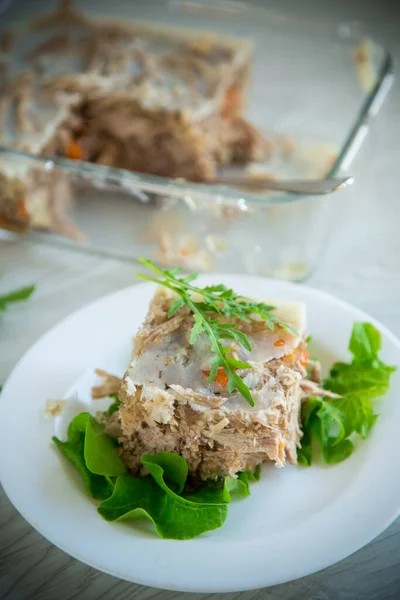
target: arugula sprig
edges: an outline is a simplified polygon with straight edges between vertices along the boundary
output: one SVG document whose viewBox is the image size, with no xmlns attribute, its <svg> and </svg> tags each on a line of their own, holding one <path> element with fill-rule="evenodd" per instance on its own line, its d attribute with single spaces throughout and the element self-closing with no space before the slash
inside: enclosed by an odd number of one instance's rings
<svg viewBox="0 0 400 600">
<path fill-rule="evenodd" d="M 29 298 L 35 290 L 35 285 L 30 285 L 32 286 L 25 287 L 9 293 L 5 295 L 0 296 L 0 312 L 5 312 L 9 304 L 25 300 Z"/>
<path fill-rule="evenodd" d="M 29 298 L 35 290 L 35 285 L 30 285 L 32 286 L 24 287 L 4 295 L 0 295 L 0 312 L 5 312 L 7 309 L 9 304 L 25 300 Z M 2 389 L 2 386 L 0 386 L 0 393 Z"/>
<path fill-rule="evenodd" d="M 379 357 L 381 338 L 379 331 L 370 323 L 354 323 L 349 348 L 353 356 L 351 363 L 336 362 L 332 367 L 329 376 L 324 382 L 324 388 L 341 395 L 339 399 L 311 398 L 302 406 L 302 424 L 303 436 L 298 454 L 299 464 L 311 465 L 316 441 L 321 453 L 322 458 L 326 463 L 334 464 L 344 460 L 354 452 L 354 433 L 363 439 L 367 438 L 378 416 L 374 411 L 372 400 L 388 392 L 391 374 L 395 371 L 395 367 L 386 365 Z"/>
<path fill-rule="evenodd" d="M 220 342 L 224 339 L 233 339 L 239 342 L 246 350 L 251 351 L 251 346 L 247 336 L 243 332 L 238 330 L 235 323 L 223 323 L 218 316 L 237 319 L 249 323 L 251 314 L 257 314 L 265 321 L 269 329 L 273 330 L 276 325 L 292 329 L 289 325 L 282 322 L 271 312 L 276 308 L 261 302 L 256 302 L 238 295 L 231 289 L 222 284 L 207 286 L 201 289 L 191 284 L 198 277 L 197 273 L 179 277 L 182 269 L 161 270 L 148 259 L 139 259 L 139 262 L 158 275 L 158 278 L 137 274 L 140 279 L 157 283 L 174 291 L 179 297 L 172 302 L 168 315 L 170 318 L 181 308 L 186 305 L 193 314 L 194 323 L 190 333 L 189 341 L 192 346 L 202 333 L 206 334 L 209 338 L 211 350 L 214 354 L 209 375 L 209 383 L 215 380 L 218 370 L 222 368 L 228 379 L 228 391 L 231 392 L 237 389 L 250 405 L 254 407 L 254 401 L 249 388 L 237 373 L 236 369 L 250 369 L 252 365 L 229 356 L 230 350 Z M 197 294 L 202 298 L 198 301 L 193 299 L 193 294 Z"/>
</svg>

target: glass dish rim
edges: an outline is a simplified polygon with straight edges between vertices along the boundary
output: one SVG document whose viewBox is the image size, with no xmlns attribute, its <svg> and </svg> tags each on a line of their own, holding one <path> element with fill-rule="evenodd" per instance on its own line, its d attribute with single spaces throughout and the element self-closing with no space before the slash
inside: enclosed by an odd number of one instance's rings
<svg viewBox="0 0 400 600">
<path fill-rule="evenodd" d="M 22 158 L 26 164 L 32 162 L 43 165 L 44 169 L 49 171 L 55 168 L 87 180 L 91 179 L 113 186 L 118 185 L 122 190 L 129 191 L 146 202 L 146 193 L 161 195 L 183 201 L 187 198 L 206 203 L 212 203 L 222 206 L 241 205 L 245 211 L 246 207 L 263 208 L 303 201 L 311 197 L 303 194 L 278 193 L 274 192 L 258 194 L 224 185 L 191 182 L 183 179 L 163 177 L 120 168 L 94 164 L 88 161 L 72 160 L 54 155 L 38 155 L 29 151 L 13 149 L 0 144 L 0 156 L 12 159 Z M 383 56 L 374 86 L 363 99 L 353 123 L 331 167 L 324 177 L 325 179 L 337 176 L 351 160 L 361 143 L 369 118 L 377 113 L 393 81 L 393 64 L 392 57 L 386 47 L 369 35 L 364 35 L 361 28 L 354 37 L 359 40 L 366 38 L 382 50 Z M 265 13 L 271 13 L 267 9 L 260 7 L 252 8 Z M 337 27 L 325 26 L 333 33 L 338 31 Z M 338 29 L 348 24 L 351 28 L 352 23 L 341 22 Z M 274 12 L 275 17 L 283 16 Z"/>
</svg>

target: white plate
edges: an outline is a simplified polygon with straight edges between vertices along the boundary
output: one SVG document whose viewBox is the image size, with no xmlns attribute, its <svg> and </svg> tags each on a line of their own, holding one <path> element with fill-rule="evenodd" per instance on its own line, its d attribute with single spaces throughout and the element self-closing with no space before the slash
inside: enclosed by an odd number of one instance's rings
<svg viewBox="0 0 400 600">
<path fill-rule="evenodd" d="M 45 400 L 63 398 L 74 390 L 80 399 L 63 418 L 70 420 L 72 410 L 80 411 L 88 401 L 93 367 L 99 366 L 122 375 L 128 363 L 132 336 L 142 321 L 154 288 L 150 283 L 131 287 L 99 300 L 64 320 L 31 348 L 15 368 L 1 394 L 0 445 L 0 478 L 7 495 L 24 518 L 44 536 L 67 553 L 100 570 L 133 582 L 166 589 L 196 592 L 223 592 L 245 590 L 276 584 L 315 572 L 344 558 L 366 544 L 388 526 L 400 512 L 400 465 L 397 440 L 400 425 L 399 372 L 394 375 L 391 392 L 380 404 L 380 416 L 369 440 L 361 445 L 349 460 L 335 467 L 265 467 L 261 482 L 253 485 L 251 498 L 231 503 L 227 520 L 222 528 L 191 541 L 162 540 L 138 524 L 108 524 L 97 514 L 94 502 L 85 495 L 78 476 L 49 441 L 54 432 L 61 434 L 65 422 L 47 420 L 44 413 Z M 347 358 L 347 346 L 353 322 L 359 320 L 372 322 L 382 333 L 384 361 L 394 365 L 400 365 L 400 342 L 384 327 L 358 309 L 324 293 L 299 285 L 247 276 L 201 276 L 200 283 L 223 282 L 245 295 L 306 301 L 309 327 L 320 357 L 329 364 L 334 360 Z"/>
</svg>

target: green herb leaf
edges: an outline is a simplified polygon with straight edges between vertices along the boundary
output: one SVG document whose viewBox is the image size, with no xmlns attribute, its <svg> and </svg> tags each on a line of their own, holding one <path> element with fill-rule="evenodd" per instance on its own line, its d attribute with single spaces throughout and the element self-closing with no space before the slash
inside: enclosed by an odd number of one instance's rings
<svg viewBox="0 0 400 600">
<path fill-rule="evenodd" d="M 170 318 L 175 315 L 178 310 L 183 306 L 184 306 L 184 302 L 181 297 L 177 299 L 175 299 L 171 304 L 170 308 L 168 312 L 168 317 Z"/>
<path fill-rule="evenodd" d="M 168 486 L 167 480 L 181 480 L 182 460 L 186 463 L 182 457 L 169 453 L 163 453 L 163 457 L 144 455 L 141 460 L 151 475 L 141 478 L 137 478 L 127 475 L 118 478 L 112 496 L 100 504 L 98 511 L 107 521 L 116 521 L 142 517 L 147 517 L 153 522 L 156 530 L 160 537 L 172 539 L 190 539 L 203 533 L 220 527 L 226 519 L 228 509 L 226 503 L 194 502 L 179 495 Z"/>
<path fill-rule="evenodd" d="M 161 514 L 165 505 L 165 494 L 160 494 L 157 485 L 150 476 L 140 478 L 126 474 L 117 478 L 112 494 L 101 502 L 97 510 L 105 520 L 110 522 L 126 520 L 144 517 L 150 519 L 156 526 L 156 521 Z"/>
<path fill-rule="evenodd" d="M 354 324 L 349 345 L 349 349 L 357 362 L 376 358 L 381 346 L 381 337 L 379 332 L 372 324 L 356 322 Z"/>
<path fill-rule="evenodd" d="M 251 482 L 255 483 L 260 481 L 261 475 L 261 465 L 257 465 L 253 471 L 244 471 L 247 475 L 248 481 Z"/>
<path fill-rule="evenodd" d="M 302 407 L 302 424 L 303 436 L 297 462 L 304 465 L 311 465 L 315 443 L 319 445 L 324 462 L 332 464 L 345 460 L 354 450 L 353 435 L 357 435 L 363 439 L 367 438 L 377 418 L 373 408 L 372 400 L 388 392 L 390 381 L 390 377 L 396 368 L 384 364 L 378 356 L 381 345 L 381 337 L 379 332 L 373 325 L 366 323 L 355 323 L 353 328 L 349 346 L 353 359 L 351 363 L 335 363 L 330 371 L 330 375 L 324 382 L 324 388 L 341 395 L 339 399 L 321 398 L 311 398 Z"/>
<path fill-rule="evenodd" d="M 32 286 L 25 287 L 12 292 L 2 296 L 0 296 L 0 311 L 5 311 L 9 304 L 26 300 L 32 295 L 35 289 L 35 285 L 30 285 Z"/>
<path fill-rule="evenodd" d="M 250 496 L 250 491 L 247 477 L 246 477 L 244 472 L 239 474 L 237 478 L 229 477 L 225 478 L 225 484 L 229 494 L 236 494 L 240 496 Z"/>
<path fill-rule="evenodd" d="M 60 450 L 79 472 L 82 478 L 87 494 L 99 500 L 109 497 L 113 490 L 113 486 L 109 477 L 116 477 L 126 472 L 125 466 L 117 452 L 115 441 L 104 433 L 90 414 L 84 412 L 76 416 L 71 422 L 68 428 L 68 441 L 64 442 L 55 437 L 52 438 Z"/>
<path fill-rule="evenodd" d="M 121 403 L 119 399 L 118 394 L 114 394 L 110 396 L 110 397 L 114 399 L 114 400 L 110 406 L 108 408 L 106 412 L 107 416 L 110 416 L 115 412 L 119 410 L 119 407 Z"/>
<path fill-rule="evenodd" d="M 186 499 L 193 502 L 202 503 L 220 504 L 222 503 L 229 504 L 231 501 L 231 497 L 227 485 L 227 477 L 223 480 L 203 482 L 201 486 L 193 492 L 182 494 Z"/>
<path fill-rule="evenodd" d="M 215 356 L 212 362 L 209 380 L 210 384 L 215 378 L 219 368 L 223 369 L 228 378 L 230 393 L 236 388 L 252 407 L 254 403 L 250 390 L 237 373 L 236 369 L 247 369 L 252 367 L 246 363 L 235 364 L 234 360 L 228 356 L 229 350 L 219 342 L 223 339 L 235 339 L 246 349 L 250 352 L 251 346 L 247 337 L 243 332 L 238 331 L 235 323 L 221 323 L 215 315 L 235 318 L 249 323 L 250 315 L 256 314 L 262 317 L 272 331 L 276 325 L 295 331 L 288 324 L 281 322 L 272 312 L 275 307 L 239 296 L 231 289 L 221 284 L 199 288 L 190 284 L 198 274 L 178 277 L 182 269 L 162 270 L 147 259 L 139 259 L 139 262 L 155 273 L 159 278 L 149 277 L 141 274 L 137 275 L 141 279 L 157 283 L 166 287 L 178 294 L 179 299 L 173 301 L 170 308 L 168 317 L 172 316 L 184 305 L 190 309 L 194 317 L 194 322 L 190 335 L 190 344 L 194 344 L 202 333 L 208 336 L 211 349 Z M 202 300 L 198 302 L 192 299 L 193 293 L 201 295 Z"/>
<path fill-rule="evenodd" d="M 340 419 L 343 434 L 336 444 L 348 437 L 353 433 L 359 434 L 363 439 L 367 438 L 377 418 L 374 412 L 369 395 L 349 394 L 332 402 L 336 412 L 338 421 Z"/>
<path fill-rule="evenodd" d="M 240 392 L 242 396 L 246 399 L 250 406 L 254 407 L 254 400 L 249 389 L 240 377 L 235 371 L 228 371 L 228 389 L 230 393 L 236 389 Z M 249 364 L 246 368 L 252 368 Z"/>
<path fill-rule="evenodd" d="M 189 343 L 192 345 L 196 342 L 200 335 L 205 331 L 204 328 L 204 323 L 200 316 L 196 313 L 194 316 L 194 324 L 191 329 Z"/>
<path fill-rule="evenodd" d="M 244 471 L 240 473 L 236 478 L 228 477 L 225 479 L 225 483 L 226 487 L 230 494 L 237 494 L 243 496 L 250 496 L 250 489 L 249 482 L 258 482 L 260 478 L 261 468 L 259 464 L 254 471 Z"/>
<path fill-rule="evenodd" d="M 163 451 L 155 455 L 148 455 L 150 454 L 143 455 L 141 459 L 143 464 L 144 464 L 150 473 L 152 471 L 148 467 L 149 464 L 155 464 L 163 470 L 165 479 L 168 483 L 169 487 L 174 488 L 174 490 L 177 494 L 181 494 L 185 485 L 188 473 L 188 468 L 187 461 L 181 456 L 171 452 Z"/>
<path fill-rule="evenodd" d="M 110 496 L 114 487 L 105 477 L 94 475 L 87 469 L 84 457 L 84 443 L 82 438 L 81 443 L 61 442 L 58 438 L 54 437 L 52 439 L 62 453 L 78 471 L 82 479 L 87 495 L 97 500 L 102 500 Z"/>
<path fill-rule="evenodd" d="M 102 500 L 110 496 L 113 490 L 113 486 L 109 479 L 103 476 L 92 473 L 87 466 L 85 458 L 85 446 L 86 428 L 91 416 L 87 413 L 82 413 L 73 419 L 68 428 L 68 441 L 64 442 L 60 441 L 56 436 L 52 438 L 54 442 L 62 453 L 78 471 L 82 479 L 87 494 L 92 497 L 98 500 Z"/>
<path fill-rule="evenodd" d="M 350 364 L 344 363 L 335 363 L 330 371 L 330 375 L 324 382 L 324 387 L 329 390 L 341 395 L 349 393 L 360 393 L 375 397 L 383 395 L 388 391 L 390 381 L 390 377 L 396 368 L 384 364 L 378 359 L 370 359 L 363 362 L 354 361 Z"/>
<path fill-rule="evenodd" d="M 348 439 L 346 439 L 341 442 L 333 446 L 327 445 L 322 447 L 322 456 L 324 461 L 328 464 L 336 464 L 343 461 L 349 457 L 353 452 L 355 447 L 352 441 Z"/>
<path fill-rule="evenodd" d="M 87 495 L 101 501 L 98 507 L 99 514 L 108 521 L 128 520 L 143 517 L 152 521 L 159 537 L 175 539 L 189 539 L 221 526 L 226 518 L 230 496 L 227 481 L 208 482 L 190 494 L 183 494 L 188 472 L 188 466 L 185 458 L 170 452 L 161 452 L 156 455 L 143 455 L 141 461 L 150 474 L 144 477 L 136 477 L 128 473 L 117 452 L 115 441 L 104 434 L 104 427 L 96 422 L 88 413 L 81 413 L 74 418 L 68 427 L 68 442 L 62 442 L 54 436 L 53 441 L 64 455 L 80 473 Z M 248 482 L 258 480 L 259 469 L 252 473 L 241 473 L 238 479 L 242 487 L 231 491 L 241 493 L 248 492 Z"/>
<path fill-rule="evenodd" d="M 301 439 L 301 447 L 297 452 L 297 463 L 305 466 L 311 466 L 312 461 L 313 430 L 316 424 L 319 425 L 319 421 L 315 414 L 320 406 L 320 398 L 310 398 L 302 405 L 302 425 L 301 425 L 303 436 Z M 319 435 L 319 430 L 313 434 Z"/>
<path fill-rule="evenodd" d="M 234 325 L 228 324 L 224 324 L 219 326 L 220 334 L 220 339 L 224 338 L 227 339 L 236 339 L 246 350 L 251 351 L 251 346 L 247 337 L 244 333 L 236 329 Z"/>
<path fill-rule="evenodd" d="M 116 449 L 116 442 L 106 434 L 100 431 L 105 428 L 96 427 L 96 423 L 93 418 L 89 418 L 86 425 L 85 436 L 84 453 L 86 465 L 91 473 L 108 477 L 117 477 L 125 473 L 126 469 L 122 460 L 119 456 Z M 96 432 L 96 428 L 100 430 Z"/>
</svg>

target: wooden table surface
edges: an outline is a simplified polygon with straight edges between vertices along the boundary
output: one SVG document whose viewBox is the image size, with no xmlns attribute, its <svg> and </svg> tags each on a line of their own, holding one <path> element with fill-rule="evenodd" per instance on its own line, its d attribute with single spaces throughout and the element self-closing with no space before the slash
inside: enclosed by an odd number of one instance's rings
<svg viewBox="0 0 400 600">
<path fill-rule="evenodd" d="M 399 200 L 400 168 L 400 90 L 395 84 L 381 114 L 377 120 L 355 168 L 358 182 L 338 204 L 336 220 L 331 224 L 334 231 L 318 269 L 307 282 L 311 285 L 323 289 L 355 304 L 383 322 L 400 337 L 400 204 Z M 134 281 L 135 270 L 133 266 L 44 246 L 0 239 L 0 264 L 3 274 L 0 283 L 0 291 L 35 282 L 38 290 L 29 302 L 14 307 L 0 318 L 0 383 L 4 381 L 20 357 L 38 337 L 64 317 L 91 300 L 130 284 Z M 83 600 L 149 598 L 202 597 L 201 594 L 180 594 L 152 589 L 117 580 L 80 563 L 50 544 L 28 525 L 12 506 L 4 493 L 0 490 L 0 598 L 18 599 L 78 599 Z M 368 546 L 336 565 L 312 576 L 269 589 L 226 595 L 241 600 L 264 598 L 303 600 L 366 599 L 400 599 L 400 519 Z M 360 0 L 330 2 L 314 0 L 285 1 L 287 9 L 339 22 L 348 19 L 356 19 L 365 23 L 378 39 L 383 39 L 395 58 L 400 58 L 399 22 L 389 3 Z"/>
</svg>

